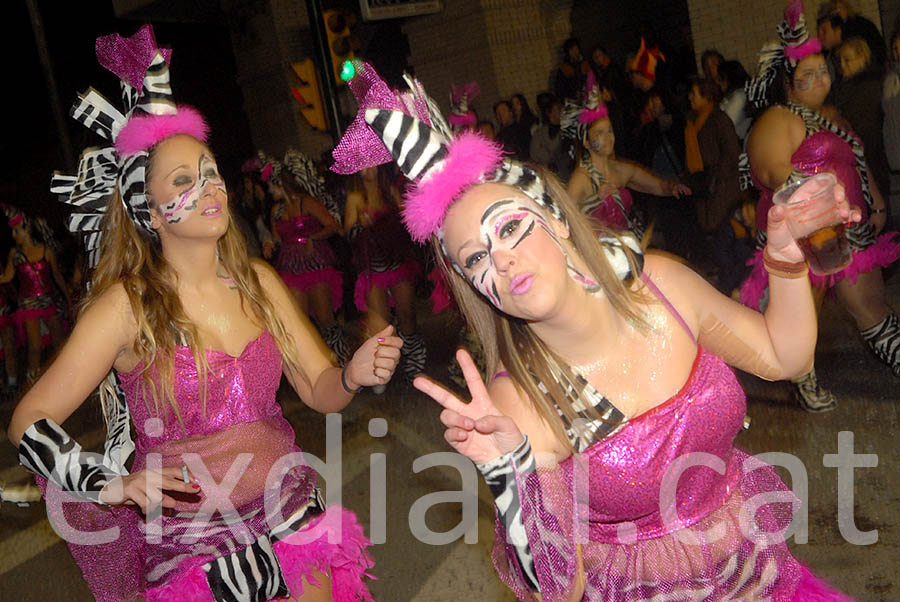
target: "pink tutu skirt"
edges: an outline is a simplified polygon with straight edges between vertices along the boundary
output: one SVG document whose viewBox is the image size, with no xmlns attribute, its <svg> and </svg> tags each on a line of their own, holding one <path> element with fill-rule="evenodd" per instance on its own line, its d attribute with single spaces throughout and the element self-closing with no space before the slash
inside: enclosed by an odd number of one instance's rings
<svg viewBox="0 0 900 602">
<path fill-rule="evenodd" d="M 340 308 L 342 303 L 343 293 L 343 281 L 341 273 L 332 267 L 300 273 L 284 272 L 278 273 L 287 287 L 305 292 L 323 283 L 327 284 L 331 292 L 332 304 L 332 311 L 337 312 Z"/>
<path fill-rule="evenodd" d="M 386 289 L 402 281 L 412 281 L 419 273 L 419 264 L 413 260 L 408 260 L 395 269 L 382 272 L 363 271 L 359 274 L 354 289 L 354 302 L 359 311 L 364 312 L 368 310 L 367 297 L 370 290 L 375 287 Z M 389 295 L 389 301 L 393 307 L 393 300 Z"/>
</svg>

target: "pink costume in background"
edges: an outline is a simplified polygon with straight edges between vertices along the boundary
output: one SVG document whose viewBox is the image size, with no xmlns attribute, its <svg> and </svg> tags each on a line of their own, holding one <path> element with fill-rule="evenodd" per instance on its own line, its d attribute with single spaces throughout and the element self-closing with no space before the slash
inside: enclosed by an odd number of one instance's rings
<svg viewBox="0 0 900 602">
<path fill-rule="evenodd" d="M 20 341 L 25 341 L 24 325 L 25 321 L 48 319 L 58 314 L 61 310 L 53 296 L 56 290 L 49 262 L 42 256 L 39 260 L 32 262 L 28 260 L 23 251 L 18 248 L 14 254 L 14 262 L 18 287 L 17 309 L 14 315 L 18 331 L 17 335 Z"/>
<path fill-rule="evenodd" d="M 409 236 L 402 224 L 398 213 L 391 208 L 384 208 L 378 211 L 364 210 L 371 221 L 371 226 L 363 227 L 359 221 L 352 229 L 351 238 L 354 259 L 358 270 L 358 275 L 354 290 L 354 303 L 360 311 L 367 311 L 367 294 L 374 287 L 386 289 L 402 281 L 411 281 L 419 274 L 419 265 L 412 255 L 413 251 Z M 392 304 L 394 299 L 389 297 Z"/>
<path fill-rule="evenodd" d="M 332 310 L 336 312 L 340 308 L 343 295 L 343 286 L 341 274 L 335 269 L 336 261 L 335 253 L 326 239 L 311 240 L 312 236 L 322 230 L 323 226 L 316 217 L 310 214 L 304 214 L 293 217 L 279 216 L 275 225 L 282 244 L 275 266 L 282 279 L 288 287 L 303 291 L 307 291 L 323 283 L 327 284 L 331 291 L 332 303 Z M 312 249 L 308 248 L 311 241 Z"/>
<path fill-rule="evenodd" d="M 857 169 L 857 160 L 850 145 L 838 135 L 826 129 L 814 130 L 812 124 L 808 122 L 806 137 L 791 157 L 791 162 L 796 172 L 804 176 L 831 171 L 844 186 L 848 203 L 862 212 L 863 225 L 868 218 L 868 209 L 864 200 L 861 179 Z M 822 290 L 830 288 L 843 279 L 854 284 L 858 275 L 872 270 L 877 267 L 887 267 L 900 256 L 900 242 L 894 239 L 896 232 L 881 233 L 876 239 L 854 244 L 852 237 L 853 262 L 843 270 L 828 276 L 809 274 L 812 285 Z M 758 310 L 768 284 L 768 275 L 763 266 L 761 247 L 747 264 L 753 266 L 753 270 L 741 288 L 741 303 Z M 751 173 L 753 185 L 761 192 L 757 208 L 757 225 L 761 233 L 766 232 L 768 211 L 772 206 L 773 191 L 765 187 Z M 796 106 L 792 111 L 804 118 L 801 108 Z"/>
<path fill-rule="evenodd" d="M 644 230 L 640 220 L 633 216 L 633 199 L 629 189 L 625 187 L 618 187 L 615 193 L 600 199 L 599 193 L 601 186 L 609 182 L 605 176 L 589 160 L 582 163 L 582 167 L 587 170 L 590 178 L 592 190 L 590 194 L 579 202 L 579 206 L 584 213 L 602 222 L 612 229 L 622 231 L 631 231 L 639 241 L 642 239 Z"/>
<path fill-rule="evenodd" d="M 666 402 L 609 430 L 605 436 L 552 468 L 516 475 L 522 506 L 523 519 L 544 602 L 566 599 L 575 571 L 573 512 L 586 519 L 581 537 L 586 586 L 583 600 L 610 602 L 655 602 L 765 600 L 776 602 L 834 602 L 850 600 L 819 582 L 793 557 L 777 533 L 791 524 L 793 505 L 799 502 L 770 466 L 735 448 L 733 441 L 742 426 L 746 408 L 746 397 L 732 370 L 723 361 L 699 347 L 692 369 L 682 389 Z M 503 581 L 523 600 L 533 600 L 511 546 L 507 546 L 505 526 L 497 520 L 493 559 Z M 758 499 L 754 525 L 741 531 L 741 511 L 753 511 L 751 497 L 768 493 L 766 500 Z M 602 416 L 609 402 L 587 383 L 586 395 L 596 398 Z M 649 285 L 683 325 L 683 320 L 648 280 Z M 578 489 L 586 493 L 574 504 L 572 492 Z M 668 478 L 677 479 L 677 489 L 666 482 Z M 690 467 L 691 459 L 704 465 Z"/>
<path fill-rule="evenodd" d="M 174 392 L 180 411 L 180 421 L 168 407 L 159 420 L 151 393 L 145 393 L 141 365 L 119 377 L 136 427 L 136 448 L 132 473 L 147 468 L 148 457 L 165 467 L 192 464 L 190 454 L 197 454 L 201 472 L 191 469 L 202 481 L 203 466 L 227 493 L 224 474 L 242 463 L 239 454 L 252 453 L 245 458 L 246 469 L 229 496 L 235 512 L 217 511 L 211 519 L 191 524 L 205 498 L 202 489 L 199 495 L 175 494 L 179 502 L 175 512 L 166 511 L 161 520 L 161 535 L 145 534 L 145 522 L 136 506 L 100 506 L 85 501 L 60 507 L 59 502 L 69 497 L 55 487 L 47 488 L 48 514 L 56 525 L 63 510 L 68 524 L 80 530 L 94 532 L 117 526 L 122 534 L 113 542 L 100 545 L 79 545 L 77 536 L 69 546 L 98 602 L 127 601 L 140 594 L 150 601 L 183 600 L 213 602 L 202 565 L 242 549 L 289 519 L 309 519 L 296 531 L 271 537 L 287 585 L 294 596 L 303 593 L 302 579 L 315 570 L 330 576 L 335 601 L 350 602 L 372 599 L 363 581 L 373 563 L 366 550 L 370 544 L 352 513 L 337 506 L 323 511 L 315 487 L 315 471 L 300 460 L 294 432 L 275 399 L 282 372 L 282 356 L 271 335 L 264 331 L 235 358 L 221 351 L 207 351 L 206 402 L 200 396 L 198 371 L 189 347 L 180 346 L 175 349 Z M 308 529 L 320 525 L 323 536 L 309 543 Z M 326 533 L 342 528 L 340 543 L 329 543 Z M 270 469 L 290 456 L 290 462 L 267 479 Z M 230 530 L 225 522 L 235 521 Z"/>
</svg>

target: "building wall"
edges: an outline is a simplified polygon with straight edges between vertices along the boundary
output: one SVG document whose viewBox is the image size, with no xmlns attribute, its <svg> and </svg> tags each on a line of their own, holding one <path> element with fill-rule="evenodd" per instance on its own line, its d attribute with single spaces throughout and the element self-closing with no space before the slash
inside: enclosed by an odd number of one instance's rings
<svg viewBox="0 0 900 602">
<path fill-rule="evenodd" d="M 288 0 L 222 0 L 223 8 L 228 15 L 238 74 L 238 83 L 242 89 L 243 106 L 249 122 L 254 146 L 279 157 L 290 146 L 315 157 L 331 147 L 331 136 L 313 130 L 301 115 L 298 104 L 289 91 L 294 79 L 291 64 L 312 53 L 308 35 L 308 22 L 305 3 Z"/>
<path fill-rule="evenodd" d="M 697 61 L 705 49 L 714 48 L 720 51 L 725 57 L 740 60 L 751 75 L 755 75 L 759 48 L 767 42 L 777 38 L 775 27 L 782 20 L 786 0 L 687 0 Z M 881 28 L 878 0 L 856 0 L 855 4 L 861 14 Z M 818 2 L 808 0 L 805 4 L 807 25 L 814 34 Z"/>
</svg>

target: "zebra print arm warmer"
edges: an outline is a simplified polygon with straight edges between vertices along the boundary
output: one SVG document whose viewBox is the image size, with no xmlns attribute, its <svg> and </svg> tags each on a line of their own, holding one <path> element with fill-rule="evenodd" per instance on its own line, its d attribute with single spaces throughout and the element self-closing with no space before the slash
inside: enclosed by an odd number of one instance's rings
<svg viewBox="0 0 900 602">
<path fill-rule="evenodd" d="M 37 421 L 26 430 L 19 445 L 19 461 L 28 469 L 52 482 L 66 491 L 93 502 L 100 503 L 99 495 L 106 484 L 119 475 L 113 470 L 102 463 L 102 455 L 83 451 L 80 445 L 73 439 L 52 419 L 46 418 Z"/>
<path fill-rule="evenodd" d="M 495 499 L 498 516 L 498 520 L 502 520 L 506 530 L 507 542 L 513 546 L 515 553 L 515 559 L 519 564 L 527 584 L 533 591 L 540 592 L 540 588 L 536 574 L 534 560 L 525 529 L 516 478 L 516 474 L 525 475 L 535 470 L 535 461 L 530 443 L 526 435 L 523 442 L 514 450 L 484 464 L 476 464 Z"/>
</svg>

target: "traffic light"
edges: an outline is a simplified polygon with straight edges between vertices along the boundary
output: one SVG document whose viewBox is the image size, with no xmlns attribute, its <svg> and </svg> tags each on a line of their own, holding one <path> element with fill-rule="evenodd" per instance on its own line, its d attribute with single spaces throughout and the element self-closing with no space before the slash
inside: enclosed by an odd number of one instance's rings
<svg viewBox="0 0 900 602">
<path fill-rule="evenodd" d="M 359 40 L 351 34 L 350 27 L 354 25 L 356 20 L 355 15 L 342 10 L 329 9 L 323 12 L 328 48 L 331 59 L 331 64 L 337 85 L 341 85 L 345 83 L 340 76 L 343 63 L 347 60 L 354 58 L 354 53 L 359 47 Z"/>
<path fill-rule="evenodd" d="M 312 128 L 322 131 L 327 131 L 327 123 L 321 93 L 314 62 L 308 58 L 301 62 L 292 64 L 293 72 L 297 75 L 299 81 L 298 85 L 291 88 L 292 93 L 299 103 L 301 112 Z"/>
</svg>

